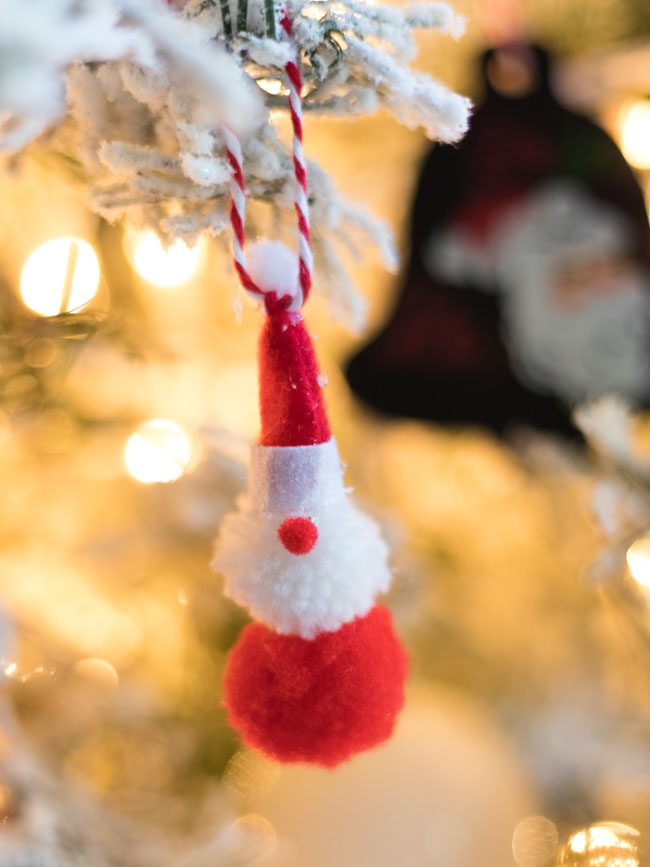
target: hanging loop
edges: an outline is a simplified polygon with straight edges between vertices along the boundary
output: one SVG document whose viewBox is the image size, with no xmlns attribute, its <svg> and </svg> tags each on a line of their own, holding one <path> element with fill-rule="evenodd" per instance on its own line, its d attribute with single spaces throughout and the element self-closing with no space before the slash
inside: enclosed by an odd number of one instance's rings
<svg viewBox="0 0 650 867">
<path fill-rule="evenodd" d="M 285 295 L 280 297 L 261 288 L 251 274 L 245 257 L 245 222 L 246 196 L 241 145 L 237 136 L 231 129 L 224 127 L 223 131 L 227 156 L 231 171 L 230 190 L 231 197 L 230 216 L 232 231 L 232 250 L 234 266 L 242 286 L 250 294 L 259 299 L 264 298 L 267 311 L 280 305 L 286 310 L 297 312 L 307 300 L 312 286 L 313 256 L 311 248 L 307 176 L 307 171 L 303 149 L 302 82 L 299 64 L 299 54 L 296 50 L 296 60 L 289 61 L 285 66 L 289 89 L 288 102 L 292 125 L 292 157 L 295 180 L 295 207 L 298 229 L 298 290 L 291 296 Z M 282 10 L 280 18 L 281 29 L 285 39 L 291 40 L 291 22 L 285 10 Z M 269 295 L 275 295 L 275 300 L 271 300 Z"/>
</svg>

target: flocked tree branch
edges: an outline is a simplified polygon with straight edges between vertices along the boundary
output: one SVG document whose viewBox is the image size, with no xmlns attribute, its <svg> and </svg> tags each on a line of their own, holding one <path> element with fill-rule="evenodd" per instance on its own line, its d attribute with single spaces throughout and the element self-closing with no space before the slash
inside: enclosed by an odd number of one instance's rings
<svg viewBox="0 0 650 867">
<path fill-rule="evenodd" d="M 160 0 L 32 0 L 22 5 L 0 0 L 0 51 L 9 61 L 0 66 L 0 148 L 11 154 L 19 153 L 32 141 L 63 157 L 61 165 L 76 167 L 76 178 L 86 185 L 92 208 L 111 221 L 125 218 L 154 230 L 168 243 L 180 237 L 191 245 L 204 231 L 218 237 L 227 226 L 229 168 L 224 158 L 223 125 L 236 129 L 241 141 L 250 203 L 269 207 L 274 219 L 292 214 L 294 177 L 290 151 L 269 119 L 269 108 L 286 107 L 283 68 L 296 47 L 275 38 L 272 0 L 191 0 L 177 13 Z M 451 142 L 461 137 L 468 126 L 469 101 L 407 66 L 415 55 L 414 30 L 429 27 L 458 38 L 464 23 L 445 3 L 415 3 L 401 9 L 330 0 L 293 0 L 289 8 L 304 84 L 304 109 L 315 113 L 354 116 L 384 107 L 409 127 L 421 127 L 430 138 Z M 394 252 L 385 227 L 340 197 L 326 172 L 311 163 L 310 196 L 318 267 L 341 275 L 340 239 L 358 238 L 355 250 L 368 240 L 378 246 L 388 266 L 394 264 Z M 332 301 L 340 316 L 358 327 L 363 309 L 346 280 Z"/>
</svg>

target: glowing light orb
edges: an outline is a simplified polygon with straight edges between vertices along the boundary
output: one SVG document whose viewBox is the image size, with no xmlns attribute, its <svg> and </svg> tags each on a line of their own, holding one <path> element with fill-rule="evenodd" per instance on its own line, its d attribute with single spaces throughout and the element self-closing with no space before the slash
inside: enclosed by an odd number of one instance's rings
<svg viewBox="0 0 650 867">
<path fill-rule="evenodd" d="M 232 825 L 231 829 L 244 845 L 244 851 L 251 860 L 267 857 L 277 848 L 277 835 L 269 820 L 258 814 L 248 814 L 238 818 Z"/>
<path fill-rule="evenodd" d="M 52 316 L 67 312 L 72 313 L 81 311 L 95 296 L 99 284 L 100 270 L 99 263 L 94 250 L 90 244 L 82 240 L 74 238 L 58 238 L 46 242 L 33 251 L 25 263 L 21 274 L 21 296 L 27 307 L 42 316 Z"/>
<path fill-rule="evenodd" d="M 273 95 L 280 95 L 283 91 L 283 83 L 278 79 L 262 78 L 257 80 L 257 85 L 268 94 Z"/>
<path fill-rule="evenodd" d="M 117 671 L 113 665 L 105 659 L 94 657 L 88 657 L 77 661 L 73 667 L 73 671 L 87 682 L 92 684 L 97 691 L 110 693 L 116 691 L 119 685 L 119 676 Z"/>
<path fill-rule="evenodd" d="M 571 836 L 561 855 L 558 863 L 567 867 L 606 867 L 610 865 L 617 867 L 639 867 L 638 839 L 639 833 L 633 827 L 613 822 L 603 822 L 578 831 Z"/>
<path fill-rule="evenodd" d="M 627 552 L 626 557 L 629 570 L 632 577 L 636 582 L 646 587 L 650 587 L 650 533 L 636 540 L 630 547 Z"/>
<path fill-rule="evenodd" d="M 154 232 L 147 232 L 136 243 L 133 260 L 136 271 L 145 279 L 156 286 L 170 288 L 180 285 L 188 280 L 196 270 L 199 262 L 200 254 L 199 244 L 191 249 L 179 239 L 166 250 Z"/>
<path fill-rule="evenodd" d="M 629 100 L 624 103 L 619 112 L 617 121 L 618 133 L 622 152 L 629 163 L 637 169 L 650 169 L 650 100 Z"/>
<path fill-rule="evenodd" d="M 128 472 L 137 480 L 144 483 L 169 482 L 179 478 L 190 463 L 192 452 L 190 440 L 181 428 L 173 422 L 165 419 L 154 419 L 143 424 L 128 439 L 125 450 L 125 459 Z"/>
</svg>

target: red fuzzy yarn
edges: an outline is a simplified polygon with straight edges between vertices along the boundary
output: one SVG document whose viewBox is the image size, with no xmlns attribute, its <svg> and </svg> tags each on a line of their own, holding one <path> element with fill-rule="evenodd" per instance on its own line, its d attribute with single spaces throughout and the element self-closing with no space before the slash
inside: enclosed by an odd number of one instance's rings
<svg viewBox="0 0 650 867">
<path fill-rule="evenodd" d="M 338 631 L 322 633 L 311 641 L 292 635 L 279 635 L 260 622 L 247 625 L 230 655 L 226 669 L 224 705 L 227 709 L 230 724 L 240 732 L 245 743 L 278 760 L 285 762 L 307 762 L 332 767 L 356 754 L 389 739 L 404 698 L 403 688 L 407 667 L 407 656 L 394 631 L 390 611 L 377 604 L 368 614 L 343 625 Z"/>
<path fill-rule="evenodd" d="M 283 546 L 291 553 L 298 555 L 303 555 L 309 553 L 314 547 L 318 539 L 318 530 L 315 524 L 309 518 L 303 517 L 290 517 L 285 519 L 279 528 L 278 535 Z"/>
</svg>

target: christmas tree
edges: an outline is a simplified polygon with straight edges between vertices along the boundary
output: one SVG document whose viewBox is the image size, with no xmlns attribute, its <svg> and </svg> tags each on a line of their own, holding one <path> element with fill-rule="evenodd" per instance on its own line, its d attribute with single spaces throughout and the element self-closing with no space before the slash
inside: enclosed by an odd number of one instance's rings
<svg viewBox="0 0 650 867">
<path fill-rule="evenodd" d="M 353 397 L 342 371 L 345 362 L 390 315 L 400 262 L 410 247 L 408 216 L 420 159 L 430 147 L 461 155 L 474 103 L 480 102 L 472 58 L 489 46 L 542 42 L 560 56 L 557 96 L 574 111 L 591 114 L 612 132 L 642 187 L 648 183 L 648 103 L 640 70 L 647 64 L 650 23 L 644 1 L 491 2 L 379 4 L 341 0 L 296 0 L 281 7 L 272 0 L 31 0 L 22 4 L 0 1 L 1 298 L 0 378 L 2 723 L 0 865 L 10 867 L 202 867 L 240 864 L 530 867 L 643 865 L 650 831 L 650 704 L 646 677 L 650 631 L 650 449 L 642 386 L 589 401 L 570 387 L 580 373 L 568 370 L 557 389 L 572 437 L 531 426 L 489 432 L 479 423 L 449 427 L 373 411 Z M 334 635 L 387 606 L 410 659 L 404 707 L 380 705 L 382 724 L 367 723 L 396 663 L 361 672 L 353 687 L 362 712 L 349 718 L 359 744 L 322 767 L 276 761 L 237 716 L 223 686 L 229 653 L 249 627 L 247 611 L 225 596 L 224 590 L 284 639 Z M 332 424 L 361 522 L 336 490 L 335 516 L 350 531 L 330 557 L 360 577 L 352 589 L 347 575 L 294 618 L 261 586 L 254 570 L 240 574 L 212 548 L 260 467 L 248 467 L 249 447 L 327 447 Z M 306 362 L 305 344 L 281 367 L 262 353 L 262 427 L 259 433 L 256 342 L 264 321 L 254 243 L 260 237 L 297 250 L 282 322 L 296 333 L 301 300 L 319 368 L 281 380 Z M 560 288 L 576 298 L 584 285 L 622 285 L 619 267 L 639 269 L 639 324 L 649 308 L 643 247 L 605 247 L 598 189 L 575 199 L 580 224 L 562 223 L 609 258 L 567 270 Z M 316 574 L 303 558 L 325 531 L 315 503 L 302 523 L 285 523 L 279 537 L 301 576 Z M 536 219 L 525 223 L 517 209 L 510 240 L 564 215 L 565 198 L 525 199 Z M 300 732 L 314 726 L 319 747 L 340 719 L 311 700 L 301 704 Z M 295 404 L 319 392 L 326 399 L 297 440 Z M 489 74 L 506 90 L 521 71 L 507 51 Z M 274 531 L 239 550 L 237 564 L 279 546 Z M 377 524 L 377 560 L 355 560 L 366 530 Z M 389 581 L 378 564 L 388 547 L 392 588 L 373 608 Z M 499 247 L 499 268 L 523 249 L 513 243 Z M 332 614 L 327 595 L 350 602 L 349 613 Z M 350 677 L 351 651 L 345 643 L 339 677 Z M 256 701 L 268 711 L 269 695 L 253 680 Z M 301 659 L 291 677 L 298 683 L 311 663 Z M 477 261 L 462 247 L 461 265 L 470 271 Z M 367 651 L 376 663 L 384 644 Z"/>
</svg>

